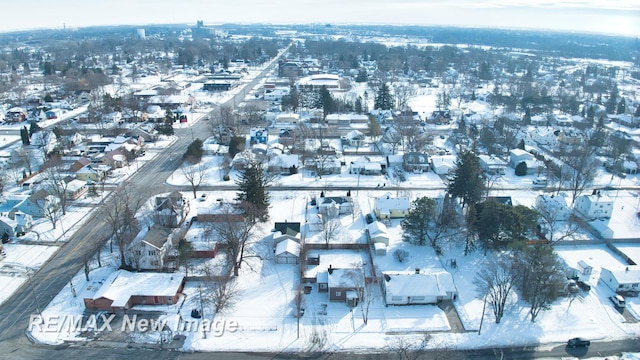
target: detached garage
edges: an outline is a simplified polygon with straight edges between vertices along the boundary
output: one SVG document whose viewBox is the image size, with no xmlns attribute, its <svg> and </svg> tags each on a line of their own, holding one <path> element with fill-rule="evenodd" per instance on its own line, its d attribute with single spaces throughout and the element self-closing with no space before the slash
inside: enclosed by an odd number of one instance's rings
<svg viewBox="0 0 640 360">
<path fill-rule="evenodd" d="M 278 243 L 275 250 L 275 258 L 277 264 L 298 264 L 300 255 L 301 245 L 297 242 L 291 239 L 287 239 Z"/>
</svg>

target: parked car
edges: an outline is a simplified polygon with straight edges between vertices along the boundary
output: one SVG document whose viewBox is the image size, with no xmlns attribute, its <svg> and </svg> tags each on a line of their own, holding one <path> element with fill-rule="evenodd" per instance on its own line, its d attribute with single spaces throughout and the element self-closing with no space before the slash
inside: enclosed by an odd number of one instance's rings
<svg viewBox="0 0 640 360">
<path fill-rule="evenodd" d="M 627 305 L 626 304 L 624 297 L 620 295 L 614 295 L 610 297 L 611 301 L 613 302 L 616 307 L 623 308 Z"/>
<path fill-rule="evenodd" d="M 585 291 L 590 291 L 591 287 L 587 282 L 581 280 L 577 280 L 576 282 L 578 287 L 582 290 Z"/>
<path fill-rule="evenodd" d="M 548 184 L 548 180 L 547 179 L 543 177 L 536 178 L 538 179 L 533 180 L 533 185 L 538 186 L 545 186 Z"/>
<path fill-rule="evenodd" d="M 572 348 L 581 347 L 589 347 L 590 345 L 590 340 L 585 339 L 578 337 L 568 340 L 568 346 Z"/>
</svg>

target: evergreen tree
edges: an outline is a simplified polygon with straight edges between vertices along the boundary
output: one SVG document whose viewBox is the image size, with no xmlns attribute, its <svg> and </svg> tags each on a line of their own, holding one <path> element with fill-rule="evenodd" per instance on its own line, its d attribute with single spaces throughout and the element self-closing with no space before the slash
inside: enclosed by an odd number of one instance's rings
<svg viewBox="0 0 640 360">
<path fill-rule="evenodd" d="M 358 114 L 362 114 L 363 112 L 362 96 L 358 96 L 355 101 L 355 106 L 354 104 L 355 110 L 355 112 Z"/>
<path fill-rule="evenodd" d="M 244 137 L 240 136 L 234 136 L 230 138 L 229 147 L 229 155 L 232 159 L 238 153 L 243 151 L 245 147 L 246 143 L 246 139 Z"/>
<path fill-rule="evenodd" d="M 634 116 L 636 117 L 640 117 L 640 105 L 638 105 L 638 107 L 636 109 Z"/>
<path fill-rule="evenodd" d="M 173 125 L 171 121 L 166 121 L 162 123 L 155 126 L 155 130 L 159 132 L 158 133 L 163 135 L 170 136 L 174 135 L 174 130 Z"/>
<path fill-rule="evenodd" d="M 523 118 L 523 122 L 525 126 L 531 125 L 531 110 L 528 106 L 525 110 L 525 113 Z"/>
<path fill-rule="evenodd" d="M 401 226 L 403 230 L 403 235 L 402 240 L 415 245 L 426 245 L 429 238 L 428 233 L 430 229 L 436 222 L 436 201 L 427 197 L 420 197 L 412 202 L 408 213 L 402 221 Z"/>
<path fill-rule="evenodd" d="M 236 182 L 239 188 L 239 192 L 237 193 L 236 200 L 241 202 L 245 209 L 252 209 L 251 215 L 265 222 L 268 218 L 268 209 L 270 202 L 270 198 L 266 188 L 271 184 L 261 163 L 257 162 L 250 162 L 240 171 L 240 175 Z"/>
<path fill-rule="evenodd" d="M 193 164 L 199 163 L 201 161 L 203 153 L 203 141 L 198 138 L 193 141 L 188 147 L 184 155 L 183 154 L 183 159 Z"/>
<path fill-rule="evenodd" d="M 33 120 L 30 124 L 29 133 L 30 136 L 42 130 L 42 128 L 34 121 Z"/>
<path fill-rule="evenodd" d="M 515 175 L 518 176 L 526 176 L 528 171 L 526 161 L 525 163 L 524 161 L 517 164 L 515 170 Z"/>
<path fill-rule="evenodd" d="M 24 145 L 30 145 L 30 137 L 28 129 L 24 126 L 20 129 L 20 133 L 23 146 Z"/>
<path fill-rule="evenodd" d="M 379 89 L 377 94 L 374 100 L 374 105 L 375 109 L 384 110 L 389 110 L 393 109 L 394 100 L 389 88 L 387 84 L 383 83 Z"/>
<path fill-rule="evenodd" d="M 480 201 L 486 189 L 485 176 L 481 168 L 479 158 L 472 152 L 468 151 L 464 151 L 459 154 L 454 172 L 449 182 L 448 189 L 449 193 L 453 198 L 463 198 L 463 207 L 467 205 L 474 205 Z"/>
<path fill-rule="evenodd" d="M 611 90 L 609 98 L 606 103 L 605 106 L 606 112 L 609 114 L 614 114 L 615 112 L 618 100 L 618 91 L 617 87 L 615 87 Z"/>
<path fill-rule="evenodd" d="M 551 309 L 551 304 L 557 300 L 562 289 L 566 283 L 566 279 L 563 274 L 564 264 L 558 257 L 551 245 L 540 245 L 526 246 L 516 258 L 517 263 L 514 269 L 517 275 L 517 280 L 516 285 L 520 292 L 523 300 L 530 304 L 530 308 L 529 313 L 531 317 L 533 323 L 541 311 Z"/>
<path fill-rule="evenodd" d="M 623 97 L 618 104 L 617 111 L 616 113 L 619 114 L 625 114 L 626 112 L 626 101 L 624 97 Z"/>
</svg>

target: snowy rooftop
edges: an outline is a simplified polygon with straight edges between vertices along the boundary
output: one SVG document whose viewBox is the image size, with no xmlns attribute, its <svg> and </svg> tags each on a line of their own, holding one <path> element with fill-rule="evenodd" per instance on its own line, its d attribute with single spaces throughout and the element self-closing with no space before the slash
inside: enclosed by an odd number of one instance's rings
<svg viewBox="0 0 640 360">
<path fill-rule="evenodd" d="M 183 276 L 177 274 L 167 273 L 134 273 L 123 270 L 119 270 L 114 272 L 107 278 L 102 286 L 93 297 L 93 299 L 105 298 L 113 300 L 112 307 L 124 307 L 132 296 L 158 296 L 171 297 L 175 295 L 180 288 L 184 278 Z"/>
</svg>

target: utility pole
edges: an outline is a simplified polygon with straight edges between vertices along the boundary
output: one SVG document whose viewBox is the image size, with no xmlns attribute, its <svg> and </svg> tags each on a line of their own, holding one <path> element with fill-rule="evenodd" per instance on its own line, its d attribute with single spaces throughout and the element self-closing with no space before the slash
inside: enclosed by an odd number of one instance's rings
<svg viewBox="0 0 640 360">
<path fill-rule="evenodd" d="M 482 313 L 480 325 L 478 331 L 478 335 L 482 334 L 481 333 L 481 330 L 484 318 L 485 311 L 486 307 L 486 296 L 485 294 L 484 299 L 483 309 Z"/>
<path fill-rule="evenodd" d="M 204 320 L 205 320 L 204 316 L 203 303 L 202 292 L 202 288 L 201 284 L 198 286 L 200 299 L 201 315 L 201 322 L 203 334 L 203 338 L 206 339 L 206 330 L 204 324 Z"/>
</svg>

